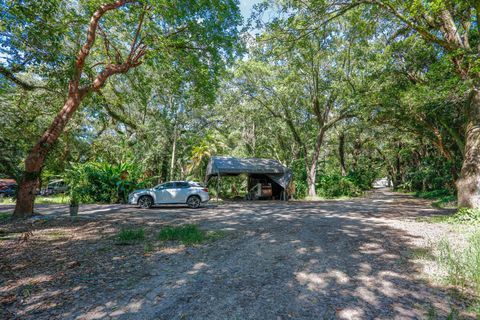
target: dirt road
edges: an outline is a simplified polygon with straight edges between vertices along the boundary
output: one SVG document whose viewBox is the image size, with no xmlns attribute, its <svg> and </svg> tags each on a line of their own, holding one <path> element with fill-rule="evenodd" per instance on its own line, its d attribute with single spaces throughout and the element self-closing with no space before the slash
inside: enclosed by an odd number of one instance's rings
<svg viewBox="0 0 480 320">
<path fill-rule="evenodd" d="M 417 217 L 448 212 L 435 210 L 425 201 L 381 190 L 365 198 L 341 201 L 231 203 L 194 210 L 183 208 L 159 208 L 147 210 L 121 206 L 101 206 L 85 207 L 81 216 L 85 219 L 71 227 L 50 222 L 35 232 L 29 246 L 10 240 L 0 241 L 3 268 L 0 286 L 0 297 L 4 298 L 5 317 L 17 317 L 23 319 L 98 319 L 102 318 L 143 319 L 424 319 L 434 312 L 438 318 L 446 317 L 452 310 L 461 308 L 460 303 L 449 296 L 444 288 L 434 286 L 425 280 L 420 267 L 414 260 L 414 252 L 444 237 L 454 236 L 447 226 L 416 221 Z M 143 245 L 125 247 L 113 245 L 112 235 L 125 225 L 141 225 L 153 234 L 166 224 L 195 223 L 205 230 L 223 230 L 226 236 L 213 242 L 189 248 L 177 243 L 155 244 L 152 254 L 143 255 Z M 64 227 L 67 236 L 43 241 L 45 235 Z M 18 298 L 26 284 L 36 279 L 47 279 L 33 283 L 30 294 Z M 40 207 L 46 214 L 49 210 L 61 217 L 65 207 Z M 40 246 L 49 248 L 48 258 L 40 254 Z M 20 226 L 4 225 L 4 232 L 9 228 L 13 231 Z M 50 261 L 56 262 L 53 267 L 47 267 Z"/>
</svg>

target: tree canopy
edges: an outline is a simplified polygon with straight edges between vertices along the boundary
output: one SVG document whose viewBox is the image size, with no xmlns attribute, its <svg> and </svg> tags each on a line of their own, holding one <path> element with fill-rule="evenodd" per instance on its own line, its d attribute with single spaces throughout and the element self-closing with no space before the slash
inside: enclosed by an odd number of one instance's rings
<svg viewBox="0 0 480 320">
<path fill-rule="evenodd" d="M 74 169 L 99 168 L 105 163 L 121 167 L 127 164 L 136 175 L 132 182 L 146 184 L 175 179 L 203 180 L 208 157 L 215 155 L 273 158 L 294 169 L 295 197 L 357 195 L 370 188 L 375 179 L 387 177 L 394 188 L 412 191 L 439 191 L 458 196 L 459 206 L 477 208 L 480 204 L 480 98 L 478 83 L 479 8 L 468 1 L 398 1 L 382 0 L 316 1 L 267 1 L 257 5 L 254 13 L 243 25 L 237 1 L 112 1 L 5 1 L 1 3 L 0 42 L 0 177 L 14 177 L 25 189 L 20 188 L 18 199 L 32 206 L 16 207 L 18 215 L 27 215 L 33 211 L 34 190 L 54 176 L 62 176 Z"/>
</svg>

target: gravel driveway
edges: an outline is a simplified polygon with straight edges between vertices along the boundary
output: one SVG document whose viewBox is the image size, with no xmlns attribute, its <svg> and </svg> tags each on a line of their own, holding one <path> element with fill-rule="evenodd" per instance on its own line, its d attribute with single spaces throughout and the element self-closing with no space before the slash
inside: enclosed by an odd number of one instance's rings
<svg viewBox="0 0 480 320">
<path fill-rule="evenodd" d="M 455 237 L 446 225 L 432 224 L 417 221 L 416 217 L 449 212 L 434 209 L 425 201 L 379 189 L 365 198 L 341 201 L 303 202 L 237 202 L 191 210 L 184 208 L 159 208 L 144 210 L 122 206 L 84 206 L 81 216 L 104 221 L 130 222 L 155 228 L 167 224 L 195 223 L 205 230 L 225 230 L 226 236 L 214 242 L 194 247 L 172 244 L 163 246 L 147 257 L 139 256 L 128 260 L 128 264 L 134 264 L 136 277 L 128 284 L 105 280 L 102 285 L 75 283 L 43 290 L 29 304 L 39 303 L 51 294 L 67 295 L 69 291 L 83 290 L 84 294 L 33 314 L 19 312 L 25 307 L 18 307 L 20 318 L 43 319 L 98 319 L 103 318 L 140 319 L 425 319 L 433 309 L 439 318 L 444 318 L 451 310 L 463 307 L 446 293 L 444 288 L 434 286 L 424 279 L 420 265 L 413 260 L 412 253 L 443 237 Z M 66 211 L 64 206 L 49 207 L 53 214 L 60 215 Z M 112 271 L 121 270 L 126 262 L 119 258 Z M 8 290 L 0 284 L 0 292 Z M 48 207 L 40 207 L 45 213 Z"/>
</svg>

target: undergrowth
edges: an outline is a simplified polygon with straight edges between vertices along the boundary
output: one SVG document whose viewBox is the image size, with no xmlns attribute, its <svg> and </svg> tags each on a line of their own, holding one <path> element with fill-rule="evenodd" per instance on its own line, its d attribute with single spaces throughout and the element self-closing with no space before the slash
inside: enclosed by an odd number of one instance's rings
<svg viewBox="0 0 480 320">
<path fill-rule="evenodd" d="M 479 302 L 480 294 L 480 232 L 478 232 L 469 238 L 467 246 L 463 249 L 455 248 L 446 240 L 443 240 L 438 244 L 439 254 L 437 259 L 440 266 L 442 266 L 446 273 L 445 277 L 445 281 L 449 284 L 459 287 L 463 291 L 467 289 L 473 290 L 477 302 Z"/>
</svg>

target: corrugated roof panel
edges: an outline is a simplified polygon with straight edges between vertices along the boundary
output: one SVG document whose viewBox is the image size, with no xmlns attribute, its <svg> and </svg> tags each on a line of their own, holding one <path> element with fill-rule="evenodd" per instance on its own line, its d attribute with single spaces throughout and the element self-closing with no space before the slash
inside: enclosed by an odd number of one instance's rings
<svg viewBox="0 0 480 320">
<path fill-rule="evenodd" d="M 215 156 L 211 158 L 207 167 L 206 178 L 207 182 L 212 176 L 223 175 L 235 175 L 244 173 L 247 174 L 263 174 L 276 177 L 275 181 L 279 181 L 282 187 L 286 187 L 292 178 L 291 170 L 284 166 L 279 162 L 273 159 L 251 158 L 245 158 L 225 157 Z"/>
</svg>

